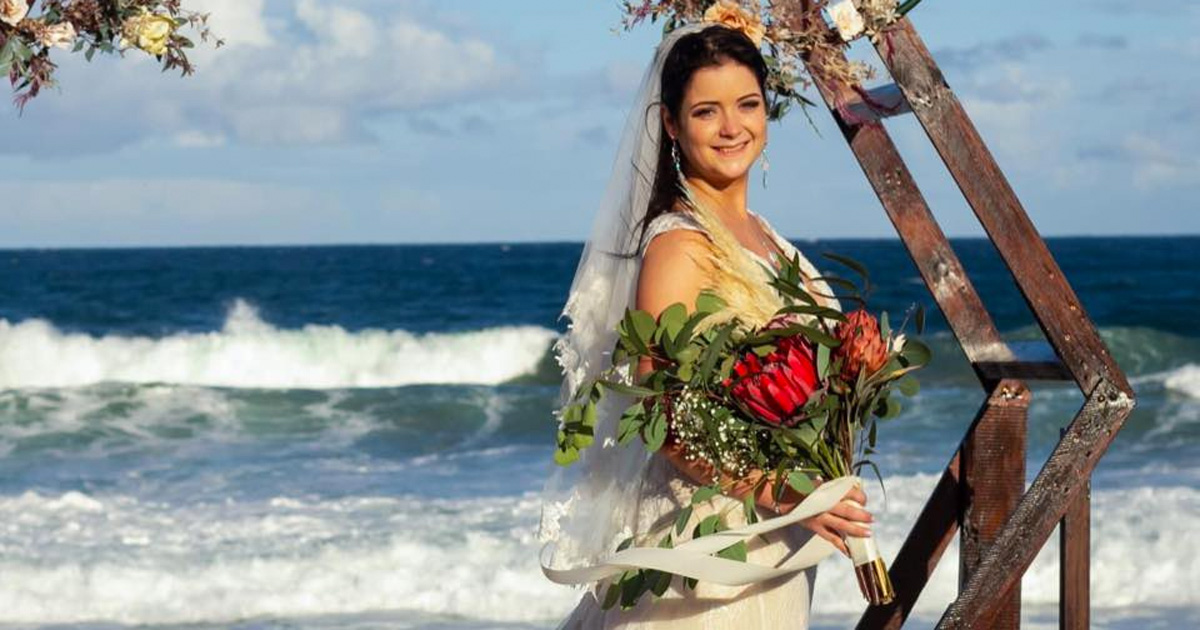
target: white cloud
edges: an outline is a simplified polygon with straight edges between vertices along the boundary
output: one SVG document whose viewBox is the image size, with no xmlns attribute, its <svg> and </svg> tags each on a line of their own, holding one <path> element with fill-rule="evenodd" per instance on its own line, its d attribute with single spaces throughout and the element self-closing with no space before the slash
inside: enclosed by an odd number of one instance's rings
<svg viewBox="0 0 1200 630">
<path fill-rule="evenodd" d="M 1134 133 L 1125 137 L 1121 145 L 1133 166 L 1132 176 L 1134 185 L 1141 190 L 1151 189 L 1164 185 L 1200 185 L 1200 158 L 1177 151 L 1158 140 L 1145 135 Z"/>
<path fill-rule="evenodd" d="M 59 56 L 62 93 L 47 92 L 30 104 L 24 119 L 0 116 L 0 133 L 11 139 L 0 150 L 39 155 L 111 150 L 153 136 L 175 141 L 180 147 L 211 146 L 199 138 L 262 144 L 301 144 L 354 142 L 370 137 L 364 122 L 374 116 L 432 108 L 504 91 L 520 76 L 515 63 L 508 61 L 495 45 L 474 36 L 447 32 L 403 12 L 403 6 L 374 4 L 371 12 L 355 8 L 353 3 L 300 0 L 267 8 L 265 0 L 204 0 L 194 5 L 197 10 L 211 12 L 210 25 L 228 44 L 219 50 L 199 43 L 193 56 L 199 71 L 185 80 L 156 72 L 153 58 L 132 50 L 122 59 L 86 64 L 79 55 Z"/>
<path fill-rule="evenodd" d="M 173 245 L 235 243 L 309 242 L 320 239 L 343 212 L 336 198 L 303 188 L 229 180 L 191 178 L 148 180 L 118 178 L 98 180 L 0 181 L 0 199 L 18 199 L 21 203 L 7 204 L 0 216 L 0 246 L 145 245 Z"/>
<path fill-rule="evenodd" d="M 1071 102 L 1072 87 L 1069 81 L 1062 77 L 1043 79 L 1031 76 L 1024 65 L 1014 63 L 1006 63 L 979 69 L 972 73 L 959 92 L 966 111 L 983 135 L 986 143 L 1015 160 L 1014 166 L 1040 168 L 1045 160 L 1057 159 L 1061 131 L 1054 127 L 1053 121 L 1058 119 L 1061 106 Z"/>
<path fill-rule="evenodd" d="M 242 46 L 265 47 L 274 44 L 274 39 L 270 33 L 264 13 L 265 0 L 189 0 L 187 5 L 191 10 L 209 14 L 209 25 L 215 34 L 224 40 L 227 49 L 235 49 Z M 210 50 L 197 48 L 197 51 Z"/>
</svg>

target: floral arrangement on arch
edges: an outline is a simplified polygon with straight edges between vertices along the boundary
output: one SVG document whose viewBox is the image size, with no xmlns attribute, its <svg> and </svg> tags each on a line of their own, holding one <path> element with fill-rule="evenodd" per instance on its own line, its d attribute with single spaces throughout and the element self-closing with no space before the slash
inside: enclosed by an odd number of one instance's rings
<svg viewBox="0 0 1200 630">
<path fill-rule="evenodd" d="M 194 47 L 194 41 L 180 32 L 186 27 L 195 30 L 202 42 L 213 41 L 216 48 L 224 42 L 214 37 L 207 26 L 208 15 L 184 9 L 180 0 L 0 0 L 0 76 L 6 75 L 14 89 L 14 102 L 20 110 L 45 87 L 55 85 L 53 75 L 57 67 L 50 57 L 51 50 L 56 48 L 84 54 L 89 62 L 96 52 L 113 53 L 135 48 L 153 56 L 163 64 L 162 71 L 177 69 L 185 76 L 192 74 L 194 69 L 186 54 L 186 49 Z"/>
<path fill-rule="evenodd" d="M 919 0 L 729 0 L 623 0 L 623 28 L 628 31 L 641 23 L 663 21 L 664 33 L 684 25 L 699 22 L 719 23 L 743 32 L 761 48 L 769 70 L 767 87 L 776 97 L 769 113 L 772 120 L 781 119 L 795 103 L 804 109 L 815 104 L 801 93 L 818 82 L 830 87 L 845 86 L 871 104 L 861 83 L 876 76 L 874 68 L 862 62 L 847 60 L 842 50 L 855 38 L 866 36 L 874 43 L 887 40 L 886 27 L 898 20 L 918 4 Z M 832 89 L 837 110 L 846 120 L 859 120 L 848 108 L 844 90 Z"/>
</svg>

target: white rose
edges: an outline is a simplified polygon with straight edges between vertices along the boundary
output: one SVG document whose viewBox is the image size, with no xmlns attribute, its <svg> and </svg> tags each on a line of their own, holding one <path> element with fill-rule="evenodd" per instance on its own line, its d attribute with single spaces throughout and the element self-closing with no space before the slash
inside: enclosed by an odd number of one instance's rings
<svg viewBox="0 0 1200 630">
<path fill-rule="evenodd" d="M 0 0 L 0 22 L 3 22 L 11 26 L 15 26 L 25 18 L 30 8 L 27 0 Z"/>
<path fill-rule="evenodd" d="M 862 33 L 866 27 L 863 19 L 851 0 L 843 0 L 829 7 L 828 10 L 836 28 L 844 41 L 850 41 Z"/>
<path fill-rule="evenodd" d="M 72 23 L 68 22 L 63 22 L 50 26 L 44 30 L 39 40 L 42 45 L 48 47 L 56 47 L 64 49 L 70 49 L 73 45 L 77 36 L 76 30 Z"/>
</svg>

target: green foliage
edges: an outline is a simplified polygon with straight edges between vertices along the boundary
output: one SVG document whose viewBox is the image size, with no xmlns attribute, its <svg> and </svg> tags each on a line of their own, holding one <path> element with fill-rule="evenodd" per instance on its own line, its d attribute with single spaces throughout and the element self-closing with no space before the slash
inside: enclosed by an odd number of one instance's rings
<svg viewBox="0 0 1200 630">
<path fill-rule="evenodd" d="M 738 501 L 746 523 L 758 522 L 756 498 L 766 486 L 778 502 L 788 490 L 806 496 L 815 490 L 818 481 L 856 473 L 868 467 L 880 475 L 872 457 L 876 452 L 879 422 L 900 414 L 899 397 L 919 394 L 919 383 L 912 373 L 932 360 L 926 344 L 907 338 L 902 348 L 886 312 L 879 315 L 880 341 L 888 351 L 882 369 L 843 374 L 847 353 L 855 348 L 844 348 L 837 328 L 848 321 L 846 314 L 823 305 L 807 290 L 798 255 L 786 260 L 769 280 L 784 302 L 771 329 L 749 327 L 735 317 L 714 325 L 706 325 L 706 318 L 725 309 L 725 303 L 709 291 L 700 293 L 690 314 L 682 302 L 670 305 L 655 318 L 645 311 L 627 309 L 617 327 L 618 338 L 612 351 L 612 366 L 578 392 L 575 399 L 561 410 L 555 461 L 564 466 L 578 461 L 581 450 L 592 447 L 601 403 L 624 405 L 616 426 L 616 441 L 623 446 L 638 437 L 650 453 L 662 449 L 669 431 L 675 431 L 688 455 L 722 465 L 720 478 L 695 490 L 689 504 L 680 509 L 658 546 L 673 548 L 689 529 L 691 538 L 707 536 L 726 529 L 722 514 L 709 514 L 693 524 L 696 508 L 721 494 L 722 482 L 735 477 L 728 462 L 737 460 L 764 472 L 752 489 Z M 764 423 L 747 403 L 732 395 L 735 365 L 750 353 L 766 358 L 790 338 L 801 338 L 813 347 L 818 386 L 801 408 L 781 426 Z M 675 576 L 657 570 L 629 570 L 609 583 L 603 605 L 631 607 L 646 593 L 663 594 Z M 828 284 L 840 290 L 838 299 L 865 302 L 854 282 L 826 275 Z M 869 270 L 852 259 L 832 254 L 827 257 L 850 269 L 870 288 Z M 742 541 L 719 550 L 716 556 L 744 562 L 746 545 Z M 634 378 L 640 363 L 648 359 L 652 368 L 638 380 Z M 684 586 L 694 588 L 697 581 L 685 577 Z M 918 308 L 918 325 L 924 321 Z M 606 394 L 623 398 L 606 400 Z"/>
</svg>

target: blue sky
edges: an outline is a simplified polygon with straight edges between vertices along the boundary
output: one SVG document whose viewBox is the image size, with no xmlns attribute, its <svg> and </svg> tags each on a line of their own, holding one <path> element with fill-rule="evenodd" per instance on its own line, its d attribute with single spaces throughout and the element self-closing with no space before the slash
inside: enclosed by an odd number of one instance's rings
<svg viewBox="0 0 1200 630">
<path fill-rule="evenodd" d="M 579 240 L 586 238 L 609 171 L 625 108 L 659 34 L 654 26 L 620 34 L 618 0 L 345 0 L 192 0 L 188 5 L 213 12 L 212 27 L 228 40 L 227 48 L 197 51 L 198 74 L 187 79 L 160 74 L 152 59 L 131 51 L 124 60 L 59 55 L 61 87 L 34 100 L 20 118 L 14 108 L 0 112 L 0 247 L 317 243 L 384 243 Z M 990 3 L 925 0 L 910 16 L 1043 234 L 1200 234 L 1200 81 L 1200 8 L 1194 0 L 1075 0 Z M 750 205 L 790 238 L 895 237 L 887 219 L 826 110 L 813 110 L 819 136 L 797 111 L 771 129 L 769 187 L 753 186 Z M 912 116 L 887 123 L 945 231 L 954 236 L 983 234 Z M 859 43 L 852 56 L 871 61 L 874 53 Z"/>
</svg>

